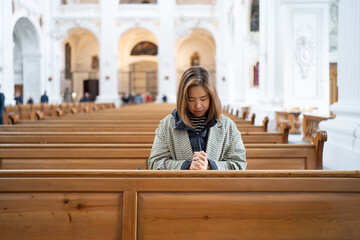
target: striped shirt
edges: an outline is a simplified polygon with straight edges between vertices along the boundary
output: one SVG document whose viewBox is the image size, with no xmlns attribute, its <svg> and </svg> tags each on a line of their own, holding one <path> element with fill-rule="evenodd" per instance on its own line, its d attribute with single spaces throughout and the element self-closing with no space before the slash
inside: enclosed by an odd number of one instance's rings
<svg viewBox="0 0 360 240">
<path fill-rule="evenodd" d="M 205 127 L 206 127 L 207 123 L 207 116 L 203 116 L 201 117 L 190 117 L 190 121 L 195 125 L 195 132 L 198 134 L 200 134 Z"/>
</svg>

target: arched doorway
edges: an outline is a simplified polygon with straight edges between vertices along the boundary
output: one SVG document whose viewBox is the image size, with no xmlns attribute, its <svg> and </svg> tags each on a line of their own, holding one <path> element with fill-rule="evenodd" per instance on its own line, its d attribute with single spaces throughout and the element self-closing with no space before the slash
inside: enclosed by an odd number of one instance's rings
<svg viewBox="0 0 360 240">
<path fill-rule="evenodd" d="M 144 94 L 147 92 L 151 93 L 152 99 L 156 99 L 158 92 L 158 81 L 157 77 L 158 67 L 158 60 L 157 58 L 158 50 L 156 37 L 148 30 L 141 28 L 134 28 L 125 32 L 119 40 L 118 49 L 119 49 L 118 54 L 119 58 L 118 67 L 119 94 L 122 95 L 123 93 Z"/>
<path fill-rule="evenodd" d="M 177 79 L 177 83 L 178 83 L 184 71 L 188 68 L 192 66 L 202 66 L 206 68 L 211 74 L 214 80 L 216 80 L 216 63 L 215 59 L 216 51 L 216 46 L 215 41 L 212 35 L 206 30 L 199 28 L 193 28 L 191 34 L 187 37 L 178 39 L 176 45 L 176 57 L 177 55 L 176 63 Z"/>
<path fill-rule="evenodd" d="M 68 31 L 68 37 L 62 42 L 63 56 L 63 70 L 61 74 L 61 93 L 65 102 L 73 101 L 77 101 L 83 97 L 86 91 L 90 94 L 90 98 L 93 102 L 99 94 L 99 52 L 100 50 L 98 41 L 95 35 L 89 30 L 82 28 L 76 28 Z"/>
<path fill-rule="evenodd" d="M 39 102 L 41 94 L 41 58 L 39 38 L 38 34 L 34 26 L 30 20 L 26 18 L 22 17 L 16 23 L 14 27 L 13 36 L 13 45 L 14 43 L 13 52 L 14 78 L 14 92 L 21 95 L 25 104 L 29 96 L 33 98 L 35 102 Z"/>
</svg>

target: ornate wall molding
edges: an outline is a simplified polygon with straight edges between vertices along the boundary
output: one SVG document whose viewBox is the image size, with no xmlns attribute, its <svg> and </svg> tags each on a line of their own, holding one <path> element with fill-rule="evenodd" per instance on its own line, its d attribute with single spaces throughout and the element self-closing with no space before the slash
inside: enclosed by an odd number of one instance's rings
<svg viewBox="0 0 360 240">
<path fill-rule="evenodd" d="M 321 100 L 324 96 L 323 92 L 324 80 L 322 76 L 324 67 L 322 59 L 324 52 L 323 48 L 324 42 L 324 8 L 312 8 L 304 7 L 302 8 L 290 8 L 289 31 L 290 36 L 289 40 L 290 52 L 292 55 L 295 62 L 291 63 L 292 69 L 292 81 L 295 81 L 295 75 L 296 71 L 300 72 L 303 79 L 307 79 L 309 76 L 309 72 L 312 67 L 316 68 L 315 72 L 316 84 L 316 98 Z M 309 16 L 315 16 L 315 24 L 307 24 L 303 23 L 299 24 L 294 20 L 296 16 L 304 17 Z M 297 96 L 295 94 L 296 89 L 293 88 L 293 96 Z"/>
<path fill-rule="evenodd" d="M 336 52 L 338 47 L 338 7 L 339 3 L 338 0 L 334 0 L 331 4 L 329 9 L 330 11 L 330 15 L 329 13 L 330 18 L 329 27 L 329 48 L 330 52 Z"/>
<path fill-rule="evenodd" d="M 303 79 L 308 77 L 310 67 L 316 63 L 314 61 L 316 56 L 315 56 L 317 45 L 316 47 L 316 42 L 314 38 L 314 30 L 313 30 L 311 25 L 307 24 L 305 26 L 305 24 L 301 26 L 300 25 L 295 34 L 295 49 L 294 49 L 296 64 L 299 67 L 301 75 Z"/>
</svg>

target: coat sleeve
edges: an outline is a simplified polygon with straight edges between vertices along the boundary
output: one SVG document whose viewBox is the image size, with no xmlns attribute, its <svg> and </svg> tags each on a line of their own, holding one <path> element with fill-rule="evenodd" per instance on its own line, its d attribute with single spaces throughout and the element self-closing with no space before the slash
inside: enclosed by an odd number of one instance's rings
<svg viewBox="0 0 360 240">
<path fill-rule="evenodd" d="M 235 123 L 231 121 L 229 132 L 230 135 L 231 133 L 230 142 L 226 143 L 224 147 L 226 150 L 223 158 L 217 161 L 213 161 L 216 163 L 219 170 L 245 170 L 247 165 L 246 158 L 246 153 L 244 145 L 242 140 L 241 135 L 237 128 Z"/>
<path fill-rule="evenodd" d="M 165 121 L 162 121 L 159 126 L 156 130 L 155 133 L 155 137 L 150 156 L 148 160 L 149 166 L 151 170 L 180 170 L 182 165 L 183 165 L 186 160 L 182 160 L 172 159 L 170 151 L 170 147 L 172 143 L 168 143 L 164 129 L 168 127 L 166 123 L 165 125 Z"/>
</svg>

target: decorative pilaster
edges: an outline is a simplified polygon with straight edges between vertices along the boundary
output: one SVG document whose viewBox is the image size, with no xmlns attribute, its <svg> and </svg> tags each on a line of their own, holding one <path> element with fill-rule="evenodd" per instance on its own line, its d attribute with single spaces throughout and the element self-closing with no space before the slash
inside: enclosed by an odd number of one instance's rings
<svg viewBox="0 0 360 240">
<path fill-rule="evenodd" d="M 277 34 L 278 28 L 275 27 L 276 21 L 275 11 L 276 7 L 276 1 L 260 1 L 260 29 L 259 33 L 260 47 L 260 51 L 259 74 L 260 82 L 259 86 L 260 94 L 259 98 L 260 98 L 261 105 L 267 104 L 267 109 L 273 107 L 276 103 L 275 84 L 276 86 L 275 75 L 275 65 L 279 64 L 276 60 L 276 53 L 281 50 L 277 48 L 275 39 Z"/>
<path fill-rule="evenodd" d="M 44 64 L 45 70 L 45 89 L 50 97 L 49 98 L 49 104 L 58 104 L 62 103 L 61 88 L 61 63 L 64 61 L 61 61 L 61 43 L 62 37 L 58 30 L 57 32 L 56 26 L 53 21 L 50 21 L 55 14 L 57 9 L 60 4 L 60 1 L 45 1 L 44 4 L 45 11 L 43 17 L 45 32 L 51 33 L 42 35 L 45 39 L 46 45 L 45 49 L 52 49 L 52 51 L 45 51 L 43 55 L 47 64 Z M 41 93 L 42 95 L 43 91 L 42 89 Z"/>
<path fill-rule="evenodd" d="M 232 99 L 231 99 L 235 106 L 241 107 L 241 106 L 245 105 L 246 100 L 245 93 L 245 89 L 247 84 L 244 80 L 244 74 L 245 70 L 244 63 L 244 36 L 246 33 L 246 25 L 245 27 L 246 19 L 246 12 L 249 10 L 245 7 L 245 3 L 240 1 L 234 1 L 234 7 L 233 11 L 234 15 L 234 42 L 237 44 L 234 44 L 234 61 L 236 65 L 234 71 L 234 78 L 232 84 L 232 89 L 234 92 Z M 218 49 L 217 52 L 218 55 Z"/>
<path fill-rule="evenodd" d="M 162 36 L 158 41 L 159 45 L 158 54 L 158 92 L 157 101 L 161 103 L 163 94 L 165 94 L 168 98 L 168 102 L 176 103 L 177 84 L 175 64 L 176 60 L 175 53 L 175 39 L 174 20 L 173 13 L 175 12 L 176 4 L 176 0 L 160 0 L 158 1 L 160 16 L 160 36 Z"/>
<path fill-rule="evenodd" d="M 217 44 L 216 55 L 216 78 L 217 76 L 216 82 L 217 90 L 222 103 L 225 105 L 231 103 L 231 95 L 236 94 L 231 91 L 231 82 L 234 81 L 233 64 L 235 64 L 233 60 L 234 52 L 232 45 L 233 38 L 231 30 L 233 18 L 233 15 L 231 1 L 217 1 L 217 8 L 218 16 L 224 16 L 221 18 L 219 18 L 219 42 L 224 44 Z"/>
<path fill-rule="evenodd" d="M 13 48 L 9 46 L 13 46 L 13 35 L 11 25 L 9 22 L 12 18 L 12 1 L 8 0 L 4 1 L 0 1 L 0 30 L 1 28 L 0 35 L 0 81 L 1 87 L 0 91 L 5 94 L 5 105 L 15 104 L 14 97 L 14 82 L 13 59 Z"/>
<path fill-rule="evenodd" d="M 284 0 L 282 8 L 281 17 L 280 34 L 281 38 L 282 50 L 277 53 L 281 56 L 282 68 L 281 84 L 284 88 L 283 92 L 285 108 L 297 107 L 302 108 L 313 107 L 317 107 L 321 113 L 328 113 L 329 109 L 329 17 L 329 0 L 306 1 L 290 0 Z"/>
<path fill-rule="evenodd" d="M 324 167 L 330 169 L 360 169 L 360 73 L 359 69 L 360 63 L 360 27 L 360 20 L 359 16 L 360 8 L 360 1 L 356 0 L 339 0 L 339 20 L 338 63 L 338 102 L 332 105 L 329 109 L 336 115 L 335 119 L 326 121 L 320 123 L 320 129 L 326 130 L 328 134 L 328 140 L 325 145 L 324 154 Z"/>
<path fill-rule="evenodd" d="M 120 104 L 120 98 L 118 92 L 117 58 L 116 50 L 117 48 L 115 36 L 115 13 L 118 6 L 118 1 L 114 0 L 101 0 L 100 3 L 101 14 L 100 31 L 100 70 L 99 89 L 100 95 L 96 98 L 96 102 L 114 102 L 118 107 Z"/>
<path fill-rule="evenodd" d="M 41 54 L 39 53 L 23 53 L 23 80 L 24 84 L 23 93 L 23 98 L 25 102 L 30 96 L 34 99 L 35 102 L 38 102 L 41 96 L 40 88 L 39 86 L 42 82 L 38 80 L 41 79 Z"/>
</svg>

